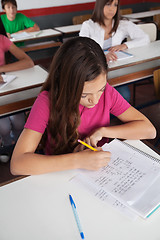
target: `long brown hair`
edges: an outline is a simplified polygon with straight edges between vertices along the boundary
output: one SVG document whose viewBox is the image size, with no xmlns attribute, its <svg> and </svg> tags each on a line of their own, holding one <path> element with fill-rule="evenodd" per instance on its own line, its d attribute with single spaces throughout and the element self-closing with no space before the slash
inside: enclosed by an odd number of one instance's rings
<svg viewBox="0 0 160 240">
<path fill-rule="evenodd" d="M 105 5 L 107 4 L 111 4 L 113 1 L 114 0 L 96 0 L 95 6 L 93 12 L 91 19 L 95 22 L 99 23 L 101 25 L 105 26 L 104 19 L 104 14 L 103 10 Z M 116 32 L 116 31 L 118 27 L 121 16 L 120 18 L 120 0 L 118 0 L 117 12 L 116 13 L 114 17 L 114 24 L 111 30 L 110 34 L 114 32 Z"/>
<path fill-rule="evenodd" d="M 83 37 L 76 37 L 65 42 L 58 50 L 54 56 L 50 69 L 49 75 L 43 87 L 42 91 L 46 90 L 49 92 L 50 106 L 50 114 L 49 123 L 48 127 L 47 134 L 50 133 L 51 137 L 50 145 L 51 149 L 51 153 L 58 154 L 72 152 L 77 142 L 78 136 L 77 129 L 80 123 L 79 106 L 82 93 L 85 81 L 90 81 L 94 79 L 103 72 L 107 72 L 107 65 L 105 56 L 102 50 L 98 44 L 93 40 L 89 38 Z"/>
</svg>

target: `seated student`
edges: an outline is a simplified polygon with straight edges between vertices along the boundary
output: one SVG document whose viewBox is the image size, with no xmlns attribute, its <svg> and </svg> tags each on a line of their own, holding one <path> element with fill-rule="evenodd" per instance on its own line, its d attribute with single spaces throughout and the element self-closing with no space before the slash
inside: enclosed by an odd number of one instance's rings
<svg viewBox="0 0 160 240">
<path fill-rule="evenodd" d="M 1 15 L 1 18 L 6 31 L 8 37 L 10 38 L 12 33 L 29 32 L 39 31 L 40 30 L 37 24 L 23 14 L 19 13 L 17 13 L 17 4 L 16 0 L 1 0 L 2 8 L 5 12 L 6 14 Z M 20 46 L 24 45 L 24 43 L 22 42 L 23 43 L 18 43 L 15 45 Z"/>
<path fill-rule="evenodd" d="M 94 11 L 91 19 L 83 22 L 79 36 L 89 37 L 96 41 L 100 45 L 102 49 L 108 49 L 110 53 L 106 54 L 107 62 L 112 61 L 116 61 L 117 57 L 115 53 L 117 51 L 128 49 L 145 45 L 149 43 L 149 36 L 142 31 L 137 25 L 126 19 L 120 18 L 120 0 L 96 0 Z M 130 91 L 128 86 L 115 87 L 128 102 L 130 99 Z M 131 40 L 124 43 L 121 42 L 129 36 Z"/>
<path fill-rule="evenodd" d="M 20 70 L 32 67 L 34 66 L 34 64 L 30 57 L 25 54 L 22 50 L 15 46 L 15 44 L 10 41 L 6 36 L 0 34 L 0 73 Z M 25 117 L 23 113 L 19 113 L 9 117 L 0 118 L 0 146 L 2 145 L 4 150 L 4 146 L 8 146 L 10 145 L 17 140 L 18 137 L 23 128 L 25 121 Z M 5 52 L 6 52 L 8 51 L 19 61 L 17 61 L 13 63 L 5 64 Z M 9 157 L 4 155 L 4 156 L 0 155 L 0 161 L 6 161 L 10 158 Z M 0 74 L 1 78 L 1 81 L 3 81 L 1 74 Z M 12 139 L 11 136 L 11 132 L 12 134 Z M 2 150 L 1 147 L 0 150 Z"/>
<path fill-rule="evenodd" d="M 156 134 L 156 130 L 149 120 L 144 115 L 134 108 L 111 86 L 107 82 L 107 67 L 106 58 L 100 46 L 93 39 L 82 37 L 77 37 L 67 41 L 58 49 L 53 58 L 48 77 L 43 86 L 42 90 L 33 106 L 24 128 L 16 144 L 11 161 L 11 173 L 17 175 L 30 175 L 71 169 L 84 168 L 82 169 L 96 170 L 107 165 L 110 158 L 110 152 L 104 152 L 98 147 L 99 151 L 85 150 L 81 149 L 81 146 L 77 145 L 77 140 L 81 139 L 94 147 L 100 146 L 101 144 L 105 143 L 108 138 L 133 139 L 138 139 L 155 138 Z M 110 113 L 118 117 L 124 123 L 116 126 L 110 126 Z M 41 140 L 46 155 L 42 155 L 35 152 Z"/>
</svg>

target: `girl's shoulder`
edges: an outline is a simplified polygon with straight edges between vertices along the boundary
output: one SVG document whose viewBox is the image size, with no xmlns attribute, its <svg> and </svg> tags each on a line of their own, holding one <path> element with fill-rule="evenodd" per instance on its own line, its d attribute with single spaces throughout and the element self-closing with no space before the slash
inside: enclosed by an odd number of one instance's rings
<svg viewBox="0 0 160 240">
<path fill-rule="evenodd" d="M 37 104 L 39 104 L 42 105 L 40 104 L 44 105 L 49 106 L 49 100 L 50 102 L 49 97 L 49 92 L 47 91 L 43 91 L 40 93 L 39 94 L 36 101 L 39 103 Z"/>
<path fill-rule="evenodd" d="M 102 27 L 98 24 L 100 23 L 95 22 L 91 19 L 84 21 L 82 25 L 87 25 L 89 27 L 96 28 L 94 27 L 99 28 L 100 28 Z"/>
<path fill-rule="evenodd" d="M 2 46 L 7 46 L 5 45 L 9 46 L 13 43 L 9 40 L 10 39 L 5 36 L 1 34 L 0 35 L 0 42 Z"/>
<path fill-rule="evenodd" d="M 49 99 L 49 92 L 45 90 L 41 92 L 40 92 L 38 96 L 39 98 L 44 99 L 42 98 L 46 99 Z"/>
<path fill-rule="evenodd" d="M 125 27 L 131 26 L 135 23 L 132 23 L 130 20 L 123 18 L 125 19 L 121 19 L 119 23 L 119 28 L 120 26 Z"/>
</svg>

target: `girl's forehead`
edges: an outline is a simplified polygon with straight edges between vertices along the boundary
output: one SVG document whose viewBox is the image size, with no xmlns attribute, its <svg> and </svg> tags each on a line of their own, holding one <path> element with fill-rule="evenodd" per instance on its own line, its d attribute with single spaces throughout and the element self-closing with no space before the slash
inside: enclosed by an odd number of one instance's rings
<svg viewBox="0 0 160 240">
<path fill-rule="evenodd" d="M 85 82 L 83 90 L 83 93 L 94 93 L 100 91 L 106 84 L 106 73 L 104 73 L 100 74 L 98 77 L 97 76 L 94 80 Z"/>
</svg>

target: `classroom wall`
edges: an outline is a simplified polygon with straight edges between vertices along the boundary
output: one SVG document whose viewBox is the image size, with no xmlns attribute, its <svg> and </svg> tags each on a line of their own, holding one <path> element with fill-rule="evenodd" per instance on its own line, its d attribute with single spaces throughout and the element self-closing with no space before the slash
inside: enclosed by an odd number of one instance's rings
<svg viewBox="0 0 160 240">
<path fill-rule="evenodd" d="M 18 10 L 18 11 L 23 13 L 24 14 L 29 17 L 39 25 L 41 29 L 53 28 L 55 27 L 67 25 L 71 25 L 73 16 L 93 13 L 92 12 L 95 4 L 95 0 L 39 0 L 32 0 L 34 1 L 28 0 L 17 0 Z M 160 4 L 160 0 L 120 0 L 121 8 L 132 8 L 133 12 L 145 11 L 149 10 L 150 7 L 158 6 Z M 32 53 L 29 54 L 34 60 L 39 58 L 43 56 L 44 57 L 48 56 L 53 54 L 51 49 L 47 51 L 41 51 L 41 55 L 36 54 Z M 0 14 L 4 13 L 3 12 L 1 6 L 0 7 Z"/>
<path fill-rule="evenodd" d="M 49 28 L 66 25 L 72 24 L 72 17 L 78 15 L 86 14 L 91 13 L 94 7 L 95 1 L 91 0 L 36 0 L 32 0 L 34 1 L 28 0 L 29 1 L 23 0 L 17 0 L 18 8 L 19 11 L 23 13 L 27 16 L 29 17 L 39 24 L 40 28 L 44 29 L 45 28 Z M 150 7 L 158 6 L 160 2 L 160 0 L 152 0 L 154 1 L 148 0 L 120 0 L 121 6 L 121 8 L 126 8 L 131 7 L 133 10 L 133 12 L 145 11 L 149 10 Z M 0 7 L 0 13 L 3 13 L 1 6 Z"/>
</svg>

